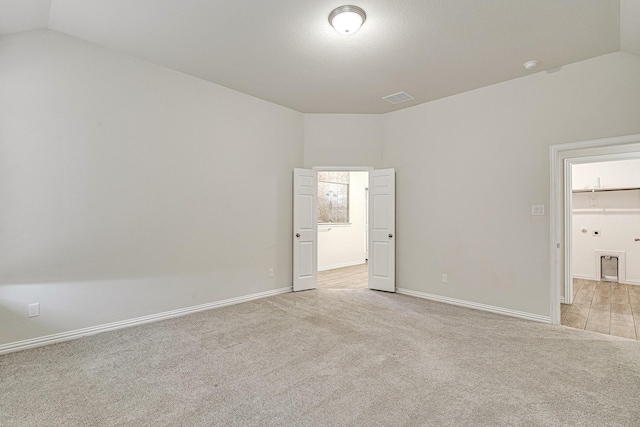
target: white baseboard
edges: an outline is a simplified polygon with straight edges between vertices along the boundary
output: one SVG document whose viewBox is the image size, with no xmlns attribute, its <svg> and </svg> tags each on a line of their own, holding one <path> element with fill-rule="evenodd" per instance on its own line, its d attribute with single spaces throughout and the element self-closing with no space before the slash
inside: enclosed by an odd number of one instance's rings
<svg viewBox="0 0 640 427">
<path fill-rule="evenodd" d="M 64 332 L 26 340 L 0 345 L 0 354 L 8 353 L 51 344 L 84 337 L 100 333 L 158 321 L 190 314 L 211 309 L 218 308 L 267 297 L 290 292 L 292 291 L 291 286 L 277 289 L 223 300 L 164 312 L 131 319 Z"/>
<path fill-rule="evenodd" d="M 513 310 L 500 307 L 492 306 L 474 302 L 436 295 L 402 288 L 397 288 L 396 291 L 398 293 L 449 304 L 469 308 L 520 318 L 537 322 L 551 324 L 551 320 L 550 316 L 543 316 L 535 314 Z"/>
<path fill-rule="evenodd" d="M 341 264 L 332 265 L 319 268 L 318 267 L 318 271 L 323 271 L 341 268 L 359 265 L 362 265 L 366 263 L 366 261 L 356 261 L 358 262 L 353 262 Z"/>
</svg>

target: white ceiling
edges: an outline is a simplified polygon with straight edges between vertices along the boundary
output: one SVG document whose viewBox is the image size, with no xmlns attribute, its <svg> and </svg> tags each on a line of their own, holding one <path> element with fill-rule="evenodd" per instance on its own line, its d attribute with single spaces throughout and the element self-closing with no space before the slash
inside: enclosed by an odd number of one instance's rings
<svg viewBox="0 0 640 427">
<path fill-rule="evenodd" d="M 13 15 L 13 19 L 0 18 L 0 34 L 46 27 L 42 17 L 50 9 L 48 28 L 139 57 L 305 113 L 383 113 L 530 74 L 521 65 L 533 58 L 541 62 L 536 72 L 620 50 L 621 40 L 632 50 L 640 41 L 634 36 L 640 16 L 621 20 L 619 0 L 358 0 L 354 3 L 367 11 L 367 20 L 358 33 L 344 37 L 331 28 L 326 19 L 332 9 L 346 3 L 334 0 L 233 0 L 0 0 L 0 15 Z M 396 106 L 383 101 L 381 97 L 404 90 L 416 99 Z M 624 8 L 635 11 L 640 0 L 622 0 Z"/>
</svg>

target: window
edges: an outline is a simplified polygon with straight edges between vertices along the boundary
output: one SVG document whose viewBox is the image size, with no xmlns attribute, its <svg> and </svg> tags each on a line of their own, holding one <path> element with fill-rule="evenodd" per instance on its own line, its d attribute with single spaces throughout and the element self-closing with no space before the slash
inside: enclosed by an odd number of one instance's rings
<svg viewBox="0 0 640 427">
<path fill-rule="evenodd" d="M 319 171 L 318 174 L 318 223 L 349 223 L 349 192 L 350 172 Z"/>
</svg>

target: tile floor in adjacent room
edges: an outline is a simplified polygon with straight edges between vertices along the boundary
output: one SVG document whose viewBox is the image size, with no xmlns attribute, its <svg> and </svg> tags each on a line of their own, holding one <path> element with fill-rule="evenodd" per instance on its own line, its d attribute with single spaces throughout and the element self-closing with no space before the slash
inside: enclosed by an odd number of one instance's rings
<svg viewBox="0 0 640 427">
<path fill-rule="evenodd" d="M 566 326 L 632 339 L 640 340 L 640 286 L 606 282 L 601 282 L 579 279 L 574 279 L 573 293 L 574 299 L 571 305 L 561 304 L 562 314 L 561 323 Z"/>
<path fill-rule="evenodd" d="M 367 288 L 368 284 L 368 263 L 363 264 L 318 272 L 318 288 L 345 289 L 356 289 Z"/>
</svg>

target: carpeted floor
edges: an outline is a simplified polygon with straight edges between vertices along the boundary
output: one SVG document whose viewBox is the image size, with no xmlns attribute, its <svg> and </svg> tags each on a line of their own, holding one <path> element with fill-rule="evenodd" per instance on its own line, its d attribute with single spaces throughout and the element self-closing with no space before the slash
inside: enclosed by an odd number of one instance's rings
<svg viewBox="0 0 640 427">
<path fill-rule="evenodd" d="M 640 342 L 563 327 L 545 325 L 399 295 L 372 291 L 321 289 L 274 297 L 16 353 L 0 356 L 0 425 L 5 426 L 162 426 L 547 426 L 640 426 Z"/>
</svg>

